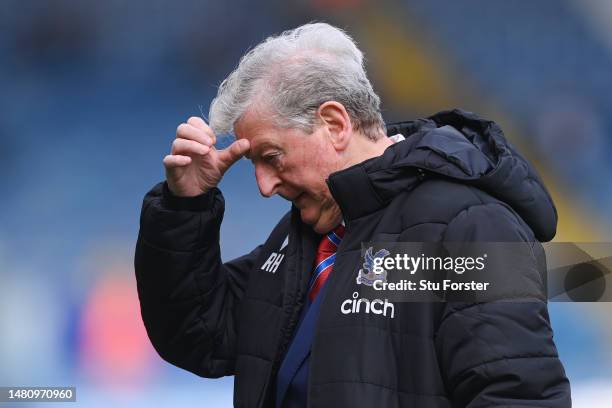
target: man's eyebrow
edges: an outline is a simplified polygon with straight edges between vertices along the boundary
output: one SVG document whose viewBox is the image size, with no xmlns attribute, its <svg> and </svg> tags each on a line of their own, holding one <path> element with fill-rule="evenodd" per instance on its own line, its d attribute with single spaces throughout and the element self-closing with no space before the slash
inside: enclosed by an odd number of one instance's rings
<svg viewBox="0 0 612 408">
<path fill-rule="evenodd" d="M 248 160 L 253 160 L 253 158 L 257 158 L 261 155 L 261 151 L 269 147 L 277 147 L 274 144 L 266 141 L 265 141 L 250 149 L 245 156 Z"/>
</svg>

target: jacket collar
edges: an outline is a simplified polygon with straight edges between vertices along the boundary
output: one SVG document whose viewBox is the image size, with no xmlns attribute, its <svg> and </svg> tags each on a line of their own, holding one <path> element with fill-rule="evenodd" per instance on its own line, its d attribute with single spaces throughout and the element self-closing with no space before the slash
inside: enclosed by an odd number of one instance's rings
<svg viewBox="0 0 612 408">
<path fill-rule="evenodd" d="M 429 174 L 441 176 L 479 188 L 509 205 L 527 222 L 539 240 L 546 241 L 555 236 L 557 217 L 556 209 L 549 194 L 534 169 L 506 140 L 500 128 L 493 122 L 484 120 L 471 113 L 456 109 L 438 113 L 428 118 L 390 124 L 387 128 L 387 135 L 401 133 L 406 139 L 387 148 L 382 155 L 368 160 L 330 175 L 327 181 L 332 195 L 338 204 L 346 221 L 350 221 L 381 209 L 400 193 L 412 190 Z"/>
</svg>

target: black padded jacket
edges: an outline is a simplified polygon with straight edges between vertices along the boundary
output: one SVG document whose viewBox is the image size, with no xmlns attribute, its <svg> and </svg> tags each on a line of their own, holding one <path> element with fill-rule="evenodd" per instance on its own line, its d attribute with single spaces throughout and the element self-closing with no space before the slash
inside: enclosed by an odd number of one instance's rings
<svg viewBox="0 0 612 408">
<path fill-rule="evenodd" d="M 570 385 L 557 354 L 545 301 L 524 302 L 448 303 L 403 302 L 395 304 L 394 318 L 372 313 L 341 314 L 341 304 L 355 292 L 363 241 L 506 241 L 535 242 L 553 239 L 558 218 L 550 196 L 531 166 L 511 147 L 496 124 L 456 109 L 424 119 L 388 125 L 388 135 L 402 133 L 407 140 L 392 145 L 380 156 L 330 175 L 327 183 L 341 209 L 347 226 L 321 308 L 310 356 L 308 406 L 312 408 L 373 407 L 570 407 Z M 245 256 L 223 264 L 220 256 L 219 233 L 225 202 L 218 188 L 195 198 L 177 198 L 160 182 L 144 198 L 135 258 L 136 276 L 142 315 L 151 342 L 164 360 L 204 377 L 235 376 L 234 403 L 236 407 L 273 407 L 277 371 L 297 326 L 319 236 L 300 220 L 299 212 L 293 207 L 274 228 L 267 241 Z"/>
</svg>

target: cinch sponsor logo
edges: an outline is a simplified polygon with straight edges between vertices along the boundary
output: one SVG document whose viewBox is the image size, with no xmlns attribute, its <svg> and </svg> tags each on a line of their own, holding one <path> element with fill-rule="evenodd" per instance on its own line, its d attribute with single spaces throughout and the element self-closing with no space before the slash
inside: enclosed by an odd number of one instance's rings
<svg viewBox="0 0 612 408">
<path fill-rule="evenodd" d="M 385 299 L 386 300 L 377 299 L 371 300 L 364 298 L 358 299 L 359 295 L 357 291 L 352 294 L 353 299 L 347 299 L 341 303 L 341 311 L 343 314 L 372 313 L 378 315 L 382 315 L 386 317 L 394 318 L 394 304 Z"/>
</svg>

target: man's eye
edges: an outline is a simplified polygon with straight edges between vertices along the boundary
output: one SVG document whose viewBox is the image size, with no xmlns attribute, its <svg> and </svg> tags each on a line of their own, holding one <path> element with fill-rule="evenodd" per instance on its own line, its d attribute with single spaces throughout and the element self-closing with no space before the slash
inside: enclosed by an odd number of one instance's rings
<svg viewBox="0 0 612 408">
<path fill-rule="evenodd" d="M 266 155 L 265 155 L 262 157 L 265 162 L 270 164 L 274 164 L 277 163 L 280 157 L 280 153 L 271 153 Z"/>
</svg>

